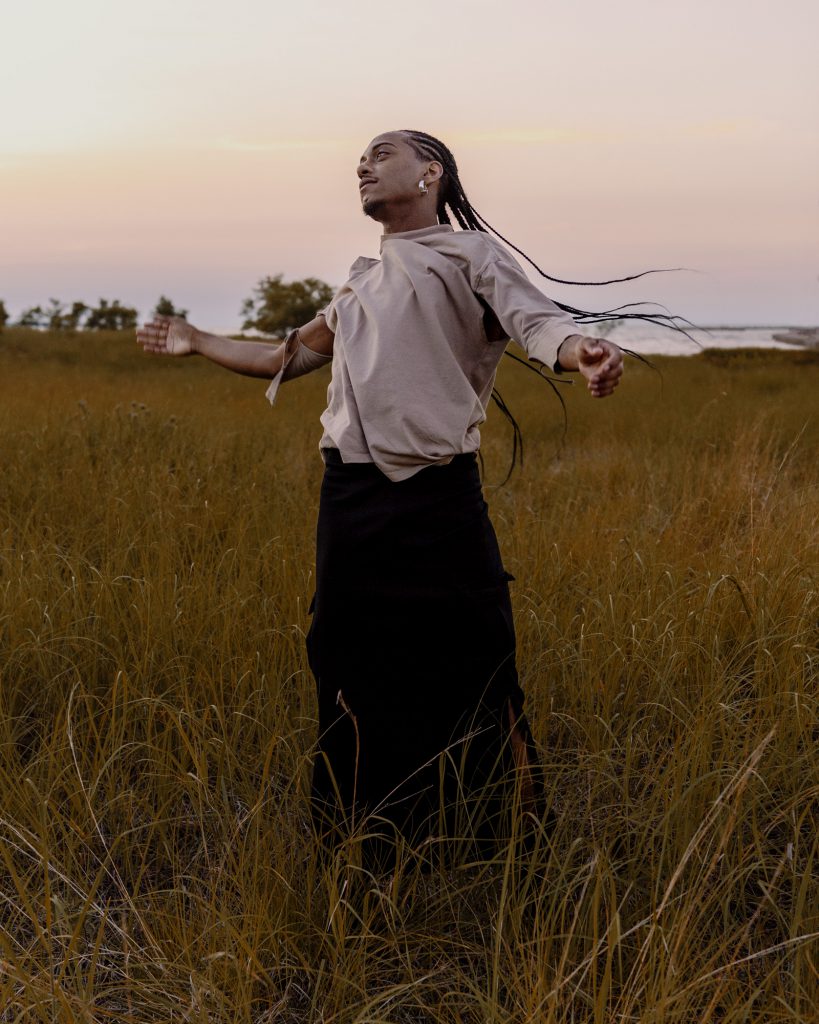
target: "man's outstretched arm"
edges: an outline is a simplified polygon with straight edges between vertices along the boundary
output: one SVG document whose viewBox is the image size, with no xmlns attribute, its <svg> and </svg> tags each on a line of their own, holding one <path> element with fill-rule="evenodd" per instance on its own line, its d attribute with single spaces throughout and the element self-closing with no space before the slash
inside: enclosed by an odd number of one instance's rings
<svg viewBox="0 0 819 1024">
<path fill-rule="evenodd" d="M 280 372 L 286 355 L 284 343 L 236 340 L 202 331 L 180 317 L 155 317 L 153 321 L 137 329 L 137 340 L 147 352 L 176 356 L 201 355 L 213 362 L 239 374 L 259 378 L 272 379 Z M 331 356 L 334 336 L 327 326 L 323 316 L 318 316 L 298 331 L 301 344 L 320 355 Z"/>
</svg>

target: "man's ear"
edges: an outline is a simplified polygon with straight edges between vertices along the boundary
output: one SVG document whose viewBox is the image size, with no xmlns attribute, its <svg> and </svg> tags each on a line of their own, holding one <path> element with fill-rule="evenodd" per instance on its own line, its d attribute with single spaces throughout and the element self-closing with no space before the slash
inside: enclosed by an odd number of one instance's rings
<svg viewBox="0 0 819 1024">
<path fill-rule="evenodd" d="M 425 182 L 428 186 L 441 179 L 443 175 L 444 171 L 443 165 L 437 161 L 433 161 L 428 164 L 427 169 L 424 173 Z"/>
</svg>

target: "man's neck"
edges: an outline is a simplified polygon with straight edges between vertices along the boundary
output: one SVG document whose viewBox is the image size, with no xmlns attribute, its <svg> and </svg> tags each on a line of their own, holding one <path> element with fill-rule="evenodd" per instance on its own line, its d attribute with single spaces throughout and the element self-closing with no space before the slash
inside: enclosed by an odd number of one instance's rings
<svg viewBox="0 0 819 1024">
<path fill-rule="evenodd" d="M 395 214 L 390 216 L 388 220 L 381 221 L 384 235 L 421 229 L 438 225 L 437 215 L 433 213 L 419 213 L 415 211 L 395 211 Z"/>
</svg>

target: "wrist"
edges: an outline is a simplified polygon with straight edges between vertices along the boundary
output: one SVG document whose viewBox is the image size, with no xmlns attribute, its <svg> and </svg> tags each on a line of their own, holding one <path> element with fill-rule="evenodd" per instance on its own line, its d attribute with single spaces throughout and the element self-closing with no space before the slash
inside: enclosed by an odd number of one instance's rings
<svg viewBox="0 0 819 1024">
<path fill-rule="evenodd" d="M 579 361 L 577 351 L 578 346 L 582 341 L 584 336 L 579 334 L 573 334 L 566 337 L 560 345 L 558 349 L 557 358 L 555 368 L 558 372 L 563 371 L 573 372 L 579 370 Z"/>
<path fill-rule="evenodd" d="M 191 327 L 189 341 L 191 354 L 202 354 L 202 349 L 205 343 L 206 333 L 195 327 Z"/>
</svg>

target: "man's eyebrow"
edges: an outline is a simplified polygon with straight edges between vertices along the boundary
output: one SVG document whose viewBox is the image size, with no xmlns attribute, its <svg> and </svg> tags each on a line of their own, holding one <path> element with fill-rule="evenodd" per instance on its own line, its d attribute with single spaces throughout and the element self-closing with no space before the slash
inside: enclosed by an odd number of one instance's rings
<svg viewBox="0 0 819 1024">
<path fill-rule="evenodd" d="M 396 144 L 390 143 L 392 142 L 377 142 L 373 144 L 370 148 L 371 151 L 377 150 L 383 146 L 389 146 L 393 148 L 397 148 Z"/>
</svg>

